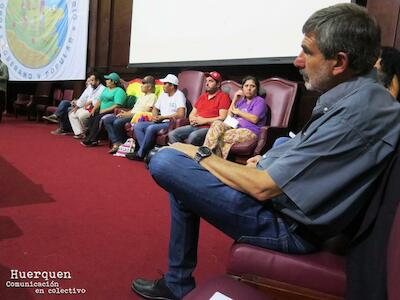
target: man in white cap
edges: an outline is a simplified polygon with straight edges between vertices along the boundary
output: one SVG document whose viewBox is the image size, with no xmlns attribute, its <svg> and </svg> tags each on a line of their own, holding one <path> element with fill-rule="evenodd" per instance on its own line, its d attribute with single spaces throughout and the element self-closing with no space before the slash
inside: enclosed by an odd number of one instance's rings
<svg viewBox="0 0 400 300">
<path fill-rule="evenodd" d="M 162 129 L 169 127 L 169 121 L 173 118 L 184 118 L 186 113 L 186 97 L 178 88 L 179 80 L 174 74 L 168 74 L 165 78 L 160 80 L 164 83 L 163 87 L 164 91 L 159 97 L 152 111 L 153 119 L 152 117 L 152 122 L 139 122 L 134 125 L 135 136 L 136 136 L 139 146 L 139 150 L 134 153 L 127 154 L 126 158 L 133 160 L 142 160 L 154 146 L 157 132 Z"/>
</svg>

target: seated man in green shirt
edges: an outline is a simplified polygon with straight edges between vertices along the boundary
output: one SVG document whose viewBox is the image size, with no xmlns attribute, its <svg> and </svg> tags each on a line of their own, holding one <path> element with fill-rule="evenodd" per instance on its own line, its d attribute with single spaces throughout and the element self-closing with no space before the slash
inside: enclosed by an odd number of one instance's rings
<svg viewBox="0 0 400 300">
<path fill-rule="evenodd" d="M 99 100 L 96 104 L 92 111 L 88 121 L 88 129 L 86 133 L 86 139 L 80 143 L 86 146 L 96 146 L 98 143 L 98 137 L 100 130 L 100 122 L 103 117 L 107 114 L 113 113 L 115 108 L 124 106 L 127 98 L 125 91 L 120 87 L 119 88 L 120 76 L 116 73 L 112 73 L 104 76 L 106 80 L 106 87 L 100 96 Z"/>
</svg>

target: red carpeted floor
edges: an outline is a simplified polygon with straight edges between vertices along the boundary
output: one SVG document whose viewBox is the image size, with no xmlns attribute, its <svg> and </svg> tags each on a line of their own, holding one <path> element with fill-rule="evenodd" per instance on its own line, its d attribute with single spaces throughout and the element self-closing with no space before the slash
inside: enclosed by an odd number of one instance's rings
<svg viewBox="0 0 400 300">
<path fill-rule="evenodd" d="M 169 235 L 169 205 L 166 193 L 155 184 L 142 162 L 134 162 L 107 154 L 108 147 L 85 148 L 70 136 L 54 136 L 48 133 L 56 126 L 26 120 L 25 116 L 19 118 L 5 117 L 0 125 L 0 299 L 11 300 L 24 299 L 139 299 L 130 290 L 131 279 L 139 276 L 153 278 L 160 276 L 156 269 L 166 271 L 167 261 L 167 247 Z M 217 274 L 224 273 L 227 254 L 232 241 L 203 221 L 200 239 L 198 268 L 195 273 L 198 283 Z M 35 288 L 7 288 L 6 284 L 10 279 L 10 270 L 31 271 L 55 271 L 70 272 L 72 279 L 53 279 L 62 288 L 86 289 L 86 293 L 82 295 L 49 295 L 49 288 L 44 288 L 44 295 L 38 294 Z M 46 282 L 38 279 L 21 279 L 22 282 Z"/>
</svg>

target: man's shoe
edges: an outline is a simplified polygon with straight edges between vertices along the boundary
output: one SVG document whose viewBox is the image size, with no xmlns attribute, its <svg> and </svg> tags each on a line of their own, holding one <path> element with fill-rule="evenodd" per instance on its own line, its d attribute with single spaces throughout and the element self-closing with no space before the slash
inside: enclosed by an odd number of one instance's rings
<svg viewBox="0 0 400 300">
<path fill-rule="evenodd" d="M 171 291 L 166 285 L 164 277 L 160 278 L 162 279 L 157 280 L 153 280 L 137 279 L 133 281 L 132 286 L 132 290 L 136 293 L 145 298 L 150 299 L 173 300 L 179 300 Z"/>
<path fill-rule="evenodd" d="M 84 139 L 85 138 L 84 134 L 77 134 L 79 135 L 74 135 L 73 138 L 76 139 Z"/>
<path fill-rule="evenodd" d="M 56 135 L 67 135 L 68 133 L 68 132 L 60 128 L 57 128 L 57 129 L 50 132 L 51 134 Z"/>
<path fill-rule="evenodd" d="M 93 141 L 83 140 L 85 141 L 81 141 L 81 145 L 83 145 L 87 147 L 93 147 L 98 145 L 98 142 L 97 141 Z"/>
<path fill-rule="evenodd" d="M 143 158 L 139 157 L 141 156 L 138 156 L 137 152 L 130 152 L 132 153 L 127 153 L 126 156 L 126 158 L 130 159 L 128 160 L 143 161 Z"/>
<path fill-rule="evenodd" d="M 44 116 L 42 117 L 43 119 L 48 121 L 50 122 L 57 123 L 59 122 L 58 117 L 54 114 L 53 114 L 49 116 Z"/>
</svg>

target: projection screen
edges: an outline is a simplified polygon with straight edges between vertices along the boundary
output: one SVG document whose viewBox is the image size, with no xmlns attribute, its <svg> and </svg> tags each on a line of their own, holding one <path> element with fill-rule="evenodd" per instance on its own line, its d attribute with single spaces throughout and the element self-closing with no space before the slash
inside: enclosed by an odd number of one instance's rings
<svg viewBox="0 0 400 300">
<path fill-rule="evenodd" d="M 214 65 L 226 65 L 280 63 L 289 63 L 299 53 L 302 36 L 302 25 L 309 16 L 318 9 L 338 3 L 351 2 L 340 0 L 305 0 L 301 1 L 283 0 L 248 0 L 244 1 L 226 0 L 133 0 L 133 6 L 129 64 L 134 67 L 189 66 Z"/>
<path fill-rule="evenodd" d="M 1 59 L 8 66 L 10 81 L 31 81 L 78 80 L 85 79 L 88 27 L 89 0 L 0 0 L 0 47 Z"/>
</svg>

